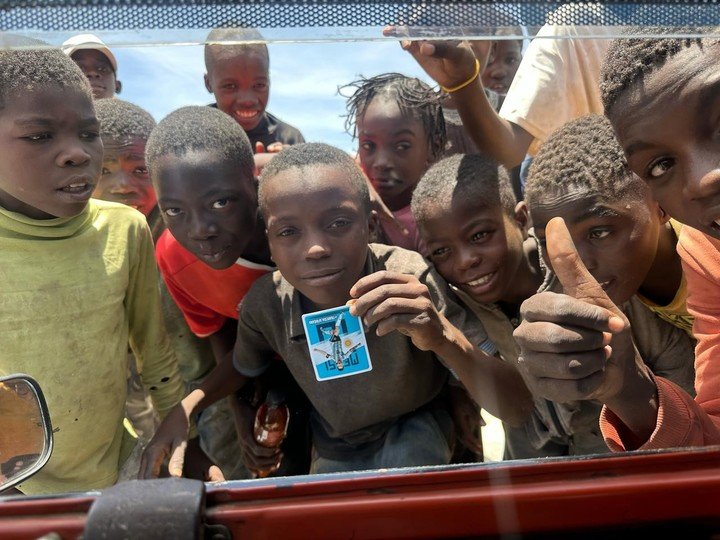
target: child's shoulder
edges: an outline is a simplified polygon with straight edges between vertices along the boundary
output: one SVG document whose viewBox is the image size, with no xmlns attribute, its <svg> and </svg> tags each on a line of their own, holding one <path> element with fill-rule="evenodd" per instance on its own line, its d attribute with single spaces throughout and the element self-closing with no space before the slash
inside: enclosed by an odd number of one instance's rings
<svg viewBox="0 0 720 540">
<path fill-rule="evenodd" d="M 145 216 L 137 210 L 129 206 L 123 204 L 97 199 L 90 199 L 90 210 L 95 214 L 95 220 L 115 228 L 139 228 L 146 229 L 148 228 Z"/>
<path fill-rule="evenodd" d="M 373 262 L 373 271 L 386 270 L 416 275 L 424 273 L 431 268 L 430 264 L 420 253 L 397 246 L 383 244 L 371 243 L 369 247 Z"/>
</svg>

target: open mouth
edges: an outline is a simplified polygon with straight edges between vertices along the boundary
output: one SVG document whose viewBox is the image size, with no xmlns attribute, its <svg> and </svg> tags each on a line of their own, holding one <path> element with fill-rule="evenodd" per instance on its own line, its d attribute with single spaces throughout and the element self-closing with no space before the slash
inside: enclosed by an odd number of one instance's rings
<svg viewBox="0 0 720 540">
<path fill-rule="evenodd" d="M 260 115 L 260 111 L 254 110 L 248 110 L 242 109 L 244 110 L 237 110 L 233 111 L 233 116 L 240 121 L 245 122 L 253 121 L 257 119 Z"/>
<path fill-rule="evenodd" d="M 227 253 L 229 248 L 224 248 L 218 251 L 211 251 L 201 252 L 197 253 L 198 257 L 204 261 L 208 263 L 216 263 L 220 261 L 224 258 Z"/>
<path fill-rule="evenodd" d="M 495 276 L 496 272 L 491 272 L 480 277 L 474 280 L 466 282 L 466 286 L 473 288 L 480 287 L 489 283 L 492 279 Z"/>
<path fill-rule="evenodd" d="M 373 186 L 377 189 L 386 189 L 398 186 L 398 185 L 403 184 L 401 180 L 394 178 L 374 178 L 372 181 Z"/>
<path fill-rule="evenodd" d="M 94 189 L 95 185 L 91 183 L 82 181 L 77 181 L 57 189 L 59 193 L 75 200 L 84 201 L 90 198 Z"/>
</svg>

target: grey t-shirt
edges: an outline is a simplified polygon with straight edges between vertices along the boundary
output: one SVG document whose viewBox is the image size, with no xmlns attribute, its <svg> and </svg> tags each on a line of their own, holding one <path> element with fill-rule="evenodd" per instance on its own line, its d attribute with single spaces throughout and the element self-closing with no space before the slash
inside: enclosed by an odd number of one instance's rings
<svg viewBox="0 0 720 540">
<path fill-rule="evenodd" d="M 301 295 L 278 271 L 258 279 L 244 298 L 239 309 L 238 337 L 234 353 L 234 363 L 239 372 L 252 378 L 267 370 L 273 351 L 285 361 L 292 374 L 314 407 L 313 438 L 320 453 L 328 455 L 336 448 L 365 445 L 382 440 L 389 426 L 401 416 L 433 402 L 447 384 L 449 373 L 434 353 L 416 348 L 408 337 L 396 331 L 378 338 L 372 327 L 365 332 L 373 370 L 353 376 L 318 382 L 315 377 L 302 324 Z M 463 331 L 471 342 L 478 344 L 486 342 L 487 338 L 480 322 L 460 305 L 446 283 L 418 253 L 393 246 L 370 244 L 363 275 L 385 270 L 414 275 L 427 286 L 438 310 L 446 316 L 450 322 Z"/>
</svg>

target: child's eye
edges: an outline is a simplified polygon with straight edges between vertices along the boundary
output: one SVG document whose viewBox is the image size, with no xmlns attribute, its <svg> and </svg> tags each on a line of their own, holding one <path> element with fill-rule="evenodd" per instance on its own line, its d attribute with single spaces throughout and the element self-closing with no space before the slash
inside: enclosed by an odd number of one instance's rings
<svg viewBox="0 0 720 540">
<path fill-rule="evenodd" d="M 589 232 L 588 237 L 591 239 L 603 239 L 610 235 L 610 231 L 607 229 L 594 229 Z"/>
<path fill-rule="evenodd" d="M 179 208 L 175 208 L 171 207 L 172 208 L 167 208 L 162 211 L 169 217 L 176 217 L 182 213 L 182 212 Z"/>
<path fill-rule="evenodd" d="M 230 204 L 231 200 L 230 198 L 224 198 L 216 200 L 212 204 L 212 209 L 223 209 L 227 207 Z"/>
<path fill-rule="evenodd" d="M 266 89 L 268 85 L 265 83 L 257 83 L 254 85 L 254 89 L 257 90 L 264 90 Z"/>
<path fill-rule="evenodd" d="M 99 136 L 99 132 L 97 131 L 85 131 L 80 134 L 80 138 L 86 140 L 92 141 L 97 139 Z"/>
<path fill-rule="evenodd" d="M 110 175 L 111 173 L 112 172 L 108 169 L 104 167 L 103 166 L 101 173 L 102 176 Z"/>
<path fill-rule="evenodd" d="M 298 231 L 294 228 L 290 227 L 285 227 L 287 228 L 280 229 L 276 234 L 276 236 L 283 237 L 288 237 L 294 235 Z"/>
<path fill-rule="evenodd" d="M 649 178 L 658 178 L 667 172 L 674 164 L 673 160 L 668 158 L 663 158 L 658 160 L 651 164 L 648 168 L 648 174 L 647 172 Z"/>
<path fill-rule="evenodd" d="M 396 145 L 396 150 L 401 151 L 405 151 L 411 148 L 411 144 L 406 142 L 403 142 Z"/>
<path fill-rule="evenodd" d="M 144 175 L 142 176 L 148 175 L 148 171 L 147 167 L 136 167 L 133 171 L 134 174 L 139 175 Z"/>
<path fill-rule="evenodd" d="M 450 251 L 449 248 L 445 247 L 441 247 L 441 248 L 434 249 L 430 254 L 431 259 L 436 260 L 440 259 L 448 255 Z"/>
<path fill-rule="evenodd" d="M 471 240 L 474 242 L 481 241 L 487 239 L 490 235 L 492 231 L 478 231 L 471 236 Z"/>
<path fill-rule="evenodd" d="M 46 133 L 38 133 L 25 136 L 24 139 L 36 142 L 48 140 L 52 137 L 50 133 L 44 132 Z"/>
<path fill-rule="evenodd" d="M 341 218 L 333 221 L 329 226 L 329 228 L 334 229 L 342 228 L 347 226 L 351 224 L 350 220 L 344 219 L 345 218 Z"/>
<path fill-rule="evenodd" d="M 236 87 L 237 86 L 233 83 L 229 83 L 222 85 L 221 88 L 227 90 L 234 90 Z"/>
<path fill-rule="evenodd" d="M 370 142 L 366 141 L 360 143 L 360 149 L 365 150 L 363 151 L 369 152 L 373 150 L 374 146 L 374 144 Z"/>
</svg>

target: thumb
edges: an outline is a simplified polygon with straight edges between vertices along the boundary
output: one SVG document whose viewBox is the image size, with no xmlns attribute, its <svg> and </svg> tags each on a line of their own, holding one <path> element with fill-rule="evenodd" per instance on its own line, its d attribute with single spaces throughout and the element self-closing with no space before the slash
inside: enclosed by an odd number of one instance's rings
<svg viewBox="0 0 720 540">
<path fill-rule="evenodd" d="M 168 464 L 168 471 L 171 477 L 182 477 L 185 455 L 188 444 L 186 440 L 176 440 L 173 444 Z"/>
<path fill-rule="evenodd" d="M 600 285 L 587 269 L 578 253 L 568 229 L 563 219 L 559 217 L 555 217 L 548 222 L 545 229 L 547 253 L 554 272 L 562 284 L 565 294 L 594 305 L 605 308 L 617 315 L 624 321 L 625 317 L 619 309 L 607 295 Z"/>
<path fill-rule="evenodd" d="M 265 152 L 265 148 L 264 144 L 260 141 L 257 141 L 255 145 L 255 153 L 263 153 Z"/>
<path fill-rule="evenodd" d="M 211 465 L 208 469 L 206 479 L 206 481 L 213 482 L 220 482 L 225 481 L 224 475 L 219 467 L 215 465 Z"/>
</svg>

